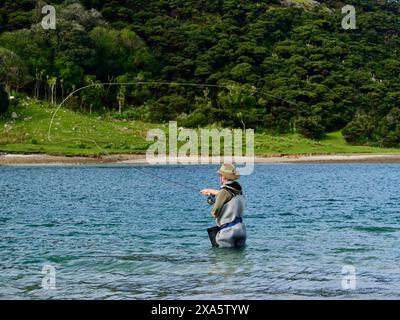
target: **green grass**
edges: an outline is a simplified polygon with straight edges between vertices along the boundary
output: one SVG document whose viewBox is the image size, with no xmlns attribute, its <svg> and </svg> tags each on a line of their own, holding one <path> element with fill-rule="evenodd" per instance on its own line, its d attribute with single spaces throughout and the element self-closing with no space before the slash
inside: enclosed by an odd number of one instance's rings
<svg viewBox="0 0 400 320">
<path fill-rule="evenodd" d="M 54 120 L 51 133 L 51 142 L 48 138 L 49 123 L 56 108 L 37 101 L 25 100 L 16 107 L 11 109 L 7 118 L 0 119 L 0 151 L 12 153 L 45 153 L 54 155 L 83 156 L 94 156 L 102 154 L 129 153 L 144 153 L 150 144 L 145 138 L 148 130 L 159 126 L 137 121 L 124 122 L 111 119 L 106 119 L 96 116 L 76 113 L 66 109 L 60 109 L 57 113 Z M 11 118 L 12 111 L 18 115 L 17 119 Z"/>
<path fill-rule="evenodd" d="M 32 100 L 23 100 L 18 106 L 12 107 L 8 115 L 0 118 L 0 152 L 17 153 L 21 154 L 32 153 L 44 153 L 54 155 L 81 156 L 96 156 L 104 154 L 120 154 L 145 153 L 151 142 L 146 141 L 147 130 L 160 127 L 167 131 L 167 125 L 152 124 L 139 121 L 126 121 L 116 120 L 109 117 L 101 117 L 73 112 L 67 109 L 60 109 L 57 113 L 52 126 L 51 141 L 48 140 L 48 131 L 51 118 L 56 108 L 47 104 Z M 255 151 L 257 155 L 288 154 L 329 154 L 362 153 L 367 154 L 400 153 L 400 149 L 387 149 L 364 146 L 353 146 L 346 143 L 340 132 L 329 133 L 322 141 L 309 140 L 297 134 L 285 135 L 275 135 L 263 133 L 255 134 Z M 11 115 L 14 111 L 19 118 L 12 119 Z"/>
<path fill-rule="evenodd" d="M 256 154 L 358 154 L 387 154 L 400 153 L 400 149 L 390 148 L 380 148 L 365 146 L 357 146 L 349 145 L 344 139 L 340 131 L 336 132 L 328 133 L 325 138 L 320 141 L 318 141 L 307 139 L 297 134 L 275 136 L 267 134 L 256 134 L 255 141 L 255 150 Z"/>
</svg>

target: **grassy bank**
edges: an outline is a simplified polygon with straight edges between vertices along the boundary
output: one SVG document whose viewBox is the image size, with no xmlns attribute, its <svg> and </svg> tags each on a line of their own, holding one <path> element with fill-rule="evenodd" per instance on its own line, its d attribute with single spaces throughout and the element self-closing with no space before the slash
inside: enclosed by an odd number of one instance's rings
<svg viewBox="0 0 400 320">
<path fill-rule="evenodd" d="M 135 153 L 144 153 L 151 143 L 146 140 L 146 134 L 148 130 L 158 127 L 167 129 L 166 125 L 151 124 L 138 121 L 126 121 L 116 120 L 110 117 L 101 117 L 73 112 L 66 109 L 60 109 L 57 113 L 53 123 L 50 142 L 48 138 L 49 123 L 56 108 L 33 100 L 24 100 L 17 107 L 12 107 L 8 115 L 0 118 L 0 152 L 15 153 L 43 153 L 55 155 L 81 156 L 94 156 L 104 154 Z M 275 135 L 260 133 L 256 134 L 255 141 L 256 155 L 289 154 L 320 154 L 361 153 L 378 154 L 389 153 L 400 153 L 400 149 L 387 149 L 362 146 L 351 146 L 345 142 L 340 132 L 329 133 L 322 141 L 316 141 L 304 138 L 299 135 Z"/>
</svg>

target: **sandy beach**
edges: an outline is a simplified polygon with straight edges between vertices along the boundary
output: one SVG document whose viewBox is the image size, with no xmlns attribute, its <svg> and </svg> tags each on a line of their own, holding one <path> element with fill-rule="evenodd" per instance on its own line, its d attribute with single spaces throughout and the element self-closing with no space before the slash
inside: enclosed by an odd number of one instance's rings
<svg viewBox="0 0 400 320">
<path fill-rule="evenodd" d="M 108 164 L 149 164 L 145 155 L 137 154 L 122 154 L 106 156 L 92 157 L 79 157 L 57 156 L 42 154 L 0 154 L 0 165 L 85 165 Z M 400 154 L 345 154 L 341 155 L 273 155 L 257 156 L 254 163 L 261 164 L 274 164 L 297 163 L 400 163 Z"/>
</svg>

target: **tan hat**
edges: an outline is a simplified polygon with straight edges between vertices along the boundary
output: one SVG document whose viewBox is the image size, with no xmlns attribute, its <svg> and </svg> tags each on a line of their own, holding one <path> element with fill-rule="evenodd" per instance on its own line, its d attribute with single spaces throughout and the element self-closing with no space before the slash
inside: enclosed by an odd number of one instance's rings
<svg viewBox="0 0 400 320">
<path fill-rule="evenodd" d="M 217 171 L 217 173 L 229 180 L 235 180 L 239 179 L 240 175 L 237 171 L 234 165 L 230 164 L 222 164 L 221 168 Z"/>
</svg>

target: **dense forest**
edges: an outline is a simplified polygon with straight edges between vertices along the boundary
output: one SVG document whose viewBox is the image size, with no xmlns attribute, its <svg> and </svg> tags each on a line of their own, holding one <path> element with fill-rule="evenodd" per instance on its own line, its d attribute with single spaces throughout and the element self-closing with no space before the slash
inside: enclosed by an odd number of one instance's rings
<svg viewBox="0 0 400 320">
<path fill-rule="evenodd" d="M 181 126 L 195 127 L 216 124 L 224 126 L 255 128 L 280 133 L 298 132 L 308 137 L 319 139 L 327 132 L 342 130 L 346 140 L 353 144 L 400 147 L 400 3 L 393 1 L 351 0 L 345 1 L 281 0 L 132 0 L 114 1 L 92 0 L 49 1 L 56 9 L 56 30 L 46 30 L 41 27 L 43 1 L 21 0 L 0 0 L 0 82 L 5 90 L 0 90 L 0 112 L 6 109 L 5 92 L 16 97 L 27 95 L 57 104 L 77 88 L 99 83 L 137 83 L 130 85 L 97 85 L 80 91 L 67 100 L 66 107 L 80 112 L 100 114 L 111 111 L 115 117 L 156 122 L 177 120 Z M 354 5 L 357 11 L 356 30 L 345 30 L 342 26 L 342 7 L 347 4 Z"/>
</svg>

